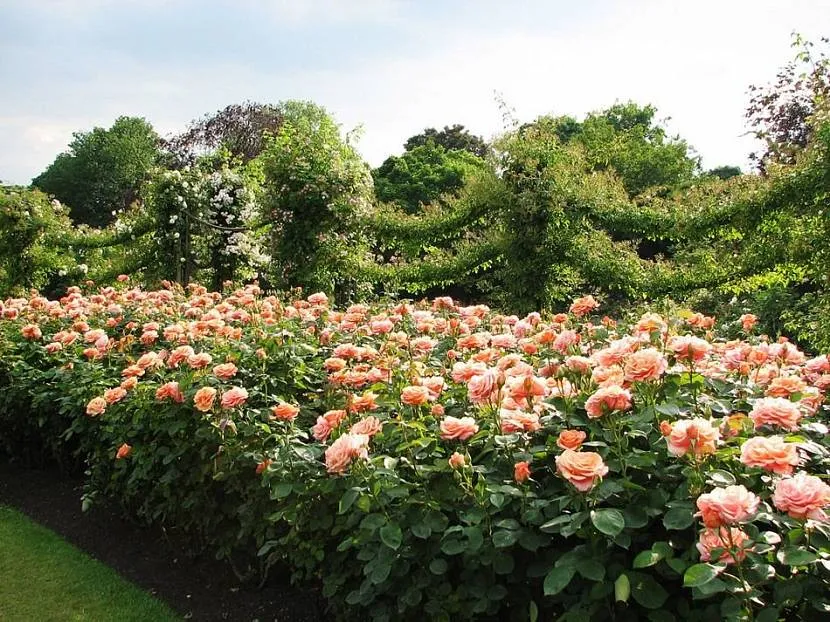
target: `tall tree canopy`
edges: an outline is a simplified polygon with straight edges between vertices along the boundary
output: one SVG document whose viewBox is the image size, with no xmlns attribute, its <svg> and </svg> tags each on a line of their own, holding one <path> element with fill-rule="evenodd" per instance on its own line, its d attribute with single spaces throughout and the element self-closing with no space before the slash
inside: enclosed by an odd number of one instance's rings
<svg viewBox="0 0 830 622">
<path fill-rule="evenodd" d="M 32 181 L 33 186 L 53 196 L 70 208 L 70 215 L 75 222 L 99 227 L 107 225 L 114 219 L 112 212 L 127 206 L 134 200 L 141 185 L 150 170 L 160 160 L 159 137 L 150 124 L 143 118 L 121 116 L 107 129 L 96 127 L 92 131 L 75 133 L 67 151 L 59 155 L 47 169 Z"/>
<path fill-rule="evenodd" d="M 449 151 L 466 151 L 480 158 L 485 157 L 488 147 L 484 140 L 480 137 L 472 134 L 460 124 L 455 124 L 451 126 L 446 126 L 440 131 L 434 128 L 427 128 L 420 134 L 410 137 L 404 144 L 406 151 L 410 151 L 429 142 L 433 142 Z"/>
</svg>

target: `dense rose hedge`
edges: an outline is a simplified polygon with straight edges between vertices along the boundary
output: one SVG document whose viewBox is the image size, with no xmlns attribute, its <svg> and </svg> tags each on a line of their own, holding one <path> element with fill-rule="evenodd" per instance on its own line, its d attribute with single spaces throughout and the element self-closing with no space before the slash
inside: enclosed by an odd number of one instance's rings
<svg viewBox="0 0 830 622">
<path fill-rule="evenodd" d="M 261 295 L 255 285 L 223 295 L 195 287 L 144 292 L 123 278 L 118 288 L 71 288 L 62 300 L 8 299 L 0 307 L 0 443 L 15 456 L 36 450 L 63 457 L 70 448 L 88 469 L 87 504 L 100 495 L 117 500 L 135 516 L 184 530 L 243 572 L 250 566 L 262 576 L 273 563 L 286 562 L 299 580 L 319 578 L 337 616 L 361 619 L 511 619 L 616 620 L 811 619 L 829 609 L 830 543 L 827 433 L 824 391 L 830 384 L 830 364 L 825 355 L 809 359 L 790 343 L 752 336 L 753 317 L 742 317 L 743 341 L 718 339 L 713 319 L 690 313 L 671 319 L 650 313 L 630 324 L 599 317 L 592 297 L 576 300 L 567 314 L 514 317 L 440 298 L 433 301 L 331 309 L 322 293 L 291 302 Z"/>
</svg>

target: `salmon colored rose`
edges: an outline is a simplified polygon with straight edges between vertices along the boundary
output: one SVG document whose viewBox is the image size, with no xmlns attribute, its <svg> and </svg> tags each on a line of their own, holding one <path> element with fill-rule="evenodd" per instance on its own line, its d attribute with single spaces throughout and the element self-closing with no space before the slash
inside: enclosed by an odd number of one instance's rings
<svg viewBox="0 0 830 622">
<path fill-rule="evenodd" d="M 122 400 L 127 395 L 127 391 L 119 386 L 115 388 L 107 389 L 104 393 L 104 398 L 109 405 L 110 405 Z"/>
<path fill-rule="evenodd" d="M 712 560 L 712 554 L 715 549 L 723 549 L 716 561 L 731 564 L 744 559 L 749 548 L 748 542 L 750 538 L 745 532 L 738 528 L 732 527 L 721 527 L 717 528 L 708 528 L 703 530 L 696 545 L 702 562 L 708 562 Z"/>
<path fill-rule="evenodd" d="M 316 423 L 312 429 L 312 434 L 316 440 L 323 442 L 327 439 L 333 429 L 337 427 L 347 416 L 345 410 L 330 410 L 323 415 L 318 417 Z"/>
<path fill-rule="evenodd" d="M 781 479 L 776 483 L 773 496 L 773 503 L 778 510 L 788 513 L 792 518 L 801 519 L 809 519 L 825 521 L 827 517 L 823 509 L 830 504 L 830 487 L 819 478 L 800 471 L 794 476 Z"/>
<path fill-rule="evenodd" d="M 659 380 L 668 367 L 668 363 L 662 353 L 653 348 L 647 348 L 635 352 L 629 356 L 624 365 L 624 373 L 626 381 L 637 382 L 644 382 L 648 381 Z"/>
<path fill-rule="evenodd" d="M 801 378 L 794 376 L 781 376 L 773 379 L 767 387 L 765 395 L 769 397 L 774 397 L 787 398 L 796 393 L 802 393 L 807 389 L 807 385 Z"/>
<path fill-rule="evenodd" d="M 632 397 L 630 391 L 617 386 L 611 385 L 609 386 L 600 388 L 586 400 L 585 406 L 586 412 L 590 418 L 598 418 L 609 412 L 618 411 L 626 411 L 632 408 Z"/>
<path fill-rule="evenodd" d="M 435 404 L 430 408 L 430 413 L 434 416 L 439 417 L 444 415 L 445 409 L 443 405 L 439 404 Z"/>
<path fill-rule="evenodd" d="M 791 475 L 799 462 L 798 447 L 797 443 L 785 442 L 781 436 L 764 437 L 758 436 L 747 440 L 742 444 L 740 460 L 744 464 L 751 467 L 759 467 L 779 475 Z"/>
<path fill-rule="evenodd" d="M 758 320 L 757 316 L 753 314 L 744 314 L 740 316 L 739 321 L 742 325 L 742 329 L 747 333 L 751 331 L 756 324 Z"/>
<path fill-rule="evenodd" d="M 471 417 L 455 418 L 457 417 L 447 416 L 442 421 L 440 425 L 441 437 L 444 440 L 466 440 L 478 432 L 479 428 L 475 420 Z"/>
<path fill-rule="evenodd" d="M 412 385 L 404 388 L 401 392 L 401 402 L 410 406 L 416 406 L 423 405 L 432 398 L 429 390 L 427 387 L 419 385 Z"/>
<path fill-rule="evenodd" d="M 377 417 L 371 416 L 367 416 L 351 426 L 349 433 L 366 435 L 371 437 L 380 432 L 383 426 L 382 422 Z"/>
<path fill-rule="evenodd" d="M 577 452 L 581 447 L 586 438 L 586 432 L 579 430 L 571 430 L 570 429 L 561 431 L 557 440 L 557 446 L 563 449 L 569 449 Z"/>
<path fill-rule="evenodd" d="M 449 459 L 448 462 L 451 468 L 456 469 L 460 469 L 467 465 L 466 457 L 458 452 L 454 452 Z"/>
<path fill-rule="evenodd" d="M 376 404 L 377 394 L 371 392 L 367 392 L 361 395 L 353 397 L 351 403 L 351 412 L 364 412 L 377 409 L 378 405 Z"/>
<path fill-rule="evenodd" d="M 212 371 L 214 375 L 219 379 L 224 380 L 228 380 L 234 377 L 237 373 L 238 369 L 234 363 L 228 362 L 229 363 L 220 364 L 213 367 Z"/>
<path fill-rule="evenodd" d="M 116 459 L 119 460 L 127 458 L 132 452 L 132 446 L 124 442 L 118 449 L 116 455 Z"/>
<path fill-rule="evenodd" d="M 272 416 L 277 419 L 285 421 L 293 421 L 299 413 L 299 407 L 285 402 L 281 402 L 271 408 Z"/>
<path fill-rule="evenodd" d="M 177 403 L 182 403 L 184 400 L 184 396 L 179 386 L 178 382 L 172 381 L 164 384 L 157 389 L 155 394 L 156 400 L 161 401 L 169 399 Z"/>
<path fill-rule="evenodd" d="M 369 436 L 360 434 L 352 434 L 346 433 L 337 438 L 333 443 L 325 452 L 325 460 L 327 471 L 331 474 L 344 474 L 355 459 L 368 459 L 368 450 Z"/>
<path fill-rule="evenodd" d="M 577 317 L 581 317 L 591 312 L 599 307 L 599 303 L 590 295 L 588 295 L 577 299 L 571 304 L 569 311 Z"/>
<path fill-rule="evenodd" d="M 102 414 L 106 411 L 107 401 L 102 397 L 94 397 L 87 405 L 86 410 L 86 414 L 90 416 L 97 416 Z"/>
<path fill-rule="evenodd" d="M 755 494 L 749 491 L 743 485 L 732 485 L 724 488 L 717 488 L 710 492 L 699 496 L 696 503 L 699 511 L 695 516 L 700 516 L 706 527 L 711 528 L 743 522 L 752 518 L 757 511 L 760 500 Z"/>
<path fill-rule="evenodd" d="M 541 427 L 539 416 L 535 413 L 530 413 L 520 410 L 513 410 L 505 408 L 500 410 L 501 430 L 503 434 L 509 434 L 517 432 L 537 432 Z"/>
<path fill-rule="evenodd" d="M 29 324 L 24 326 L 20 330 L 21 334 L 25 339 L 34 341 L 35 340 L 40 340 L 42 336 L 42 332 L 39 326 L 35 324 Z"/>
<path fill-rule="evenodd" d="M 690 452 L 696 456 L 701 456 L 715 453 L 717 444 L 720 438 L 719 428 L 713 426 L 709 420 L 701 418 L 687 420 L 680 420 L 672 424 L 667 435 L 665 426 L 660 427 L 666 437 L 669 452 L 674 455 L 680 457 Z"/>
<path fill-rule="evenodd" d="M 196 369 L 201 369 L 207 367 L 213 360 L 211 355 L 207 353 L 203 352 L 201 353 L 195 354 L 188 356 L 186 360 L 189 367 Z"/>
<path fill-rule="evenodd" d="M 467 385 L 468 391 L 468 397 L 471 403 L 481 405 L 489 403 L 495 399 L 498 391 L 498 374 L 496 370 L 492 369 L 488 369 L 484 372 L 474 376 L 470 379 Z"/>
<path fill-rule="evenodd" d="M 712 348 L 711 344 L 704 340 L 694 336 L 675 336 L 670 339 L 668 343 L 668 347 L 674 354 L 677 360 L 687 362 L 698 362 L 703 360 Z"/>
<path fill-rule="evenodd" d="M 127 378 L 121 382 L 120 387 L 127 391 L 133 390 L 137 386 L 138 382 L 137 377 L 133 376 Z"/>
<path fill-rule="evenodd" d="M 514 478 L 516 482 L 520 484 L 526 482 L 530 477 L 531 473 L 528 461 L 519 461 L 514 466 Z"/>
<path fill-rule="evenodd" d="M 756 430 L 765 425 L 779 427 L 789 431 L 794 431 L 798 429 L 803 414 L 798 405 L 784 398 L 778 397 L 767 397 L 756 400 L 752 410 L 749 415 L 753 422 Z"/>
<path fill-rule="evenodd" d="M 597 480 L 608 473 L 608 468 L 603 461 L 601 456 L 594 452 L 585 452 L 566 449 L 563 453 L 556 457 L 557 472 L 577 489 L 582 492 L 587 492 L 594 486 Z"/>
<path fill-rule="evenodd" d="M 203 387 L 198 390 L 194 396 L 194 405 L 196 409 L 202 412 L 207 412 L 211 410 L 214 404 L 217 392 L 216 388 L 210 387 Z"/>
<path fill-rule="evenodd" d="M 265 459 L 258 464 L 255 471 L 257 475 L 261 475 L 262 473 L 266 471 L 273 461 L 270 459 Z"/>
<path fill-rule="evenodd" d="M 242 405 L 248 400 L 248 393 L 246 389 L 242 387 L 234 387 L 224 392 L 223 392 L 220 400 L 220 404 L 223 409 L 228 409 L 237 407 Z"/>
</svg>

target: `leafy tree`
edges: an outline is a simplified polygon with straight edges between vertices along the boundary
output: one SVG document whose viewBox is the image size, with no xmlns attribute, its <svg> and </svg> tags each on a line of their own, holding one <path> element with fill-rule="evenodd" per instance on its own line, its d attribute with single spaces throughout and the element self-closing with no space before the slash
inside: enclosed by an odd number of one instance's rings
<svg viewBox="0 0 830 622">
<path fill-rule="evenodd" d="M 485 165 L 483 160 L 466 151 L 449 150 L 430 139 L 425 144 L 413 147 L 400 156 L 391 156 L 378 168 L 373 171 L 374 184 L 377 198 L 385 202 L 396 203 L 409 213 L 418 213 L 424 205 L 433 203 L 442 195 L 456 195 L 464 185 L 466 177 L 473 171 L 482 169 Z"/>
<path fill-rule="evenodd" d="M 716 177 L 722 180 L 726 180 L 738 176 L 742 174 L 740 167 L 727 165 L 725 166 L 721 166 L 711 169 L 704 174 L 708 176 Z"/>
<path fill-rule="evenodd" d="M 227 149 L 232 156 L 240 158 L 245 163 L 261 153 L 265 147 L 266 135 L 275 133 L 279 128 L 283 119 L 283 111 L 278 106 L 247 101 L 241 104 L 234 104 L 191 123 L 187 130 L 168 141 L 166 146 L 180 162 L 192 163 L 198 155 L 216 151 L 221 147 Z"/>
<path fill-rule="evenodd" d="M 139 188 L 150 170 L 159 160 L 159 137 L 149 123 L 142 118 L 130 117 L 119 117 L 109 129 L 96 127 L 91 132 L 76 132 L 67 152 L 60 154 L 48 168 L 31 182 L 33 186 L 55 197 L 70 208 L 70 215 L 76 223 L 83 223 L 98 227 L 105 226 L 114 219 L 112 212 L 126 207 L 136 198 Z"/>
<path fill-rule="evenodd" d="M 482 159 L 487 155 L 488 146 L 482 138 L 472 134 L 460 124 L 455 124 L 451 126 L 445 126 L 443 130 L 439 131 L 434 128 L 427 128 L 420 134 L 410 137 L 405 144 L 406 151 L 410 151 L 431 141 L 449 151 L 466 151 Z"/>
<path fill-rule="evenodd" d="M 756 164 L 760 172 L 764 173 L 769 163 L 793 164 L 797 153 L 806 147 L 813 133 L 813 126 L 809 121 L 830 95 L 830 59 L 822 49 L 816 57 L 813 52 L 814 44 L 795 34 L 792 45 L 799 50 L 794 59 L 779 70 L 774 83 L 762 87 L 750 86 L 751 97 L 746 116 L 752 133 L 765 144 L 761 153 L 753 153 L 749 156 Z M 830 43 L 827 37 L 820 39 L 823 44 Z"/>
</svg>

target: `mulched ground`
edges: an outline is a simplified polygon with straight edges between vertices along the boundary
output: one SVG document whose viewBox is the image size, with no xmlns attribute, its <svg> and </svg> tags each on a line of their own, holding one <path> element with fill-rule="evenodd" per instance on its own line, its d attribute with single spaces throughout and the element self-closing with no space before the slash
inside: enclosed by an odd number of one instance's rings
<svg viewBox="0 0 830 622">
<path fill-rule="evenodd" d="M 81 481 L 55 472 L 22 469 L 0 462 L 0 502 L 17 508 L 34 520 L 60 534 L 67 540 L 117 571 L 120 575 L 161 599 L 187 619 L 200 621 L 277 622 L 312 622 L 325 619 L 325 603 L 319 593 L 290 586 L 286 576 L 274 571 L 263 589 L 241 587 L 228 565 L 206 556 L 197 558 L 191 557 L 158 530 L 142 528 L 125 520 L 116 512 L 106 507 L 94 507 L 86 513 L 81 512 Z"/>
</svg>

